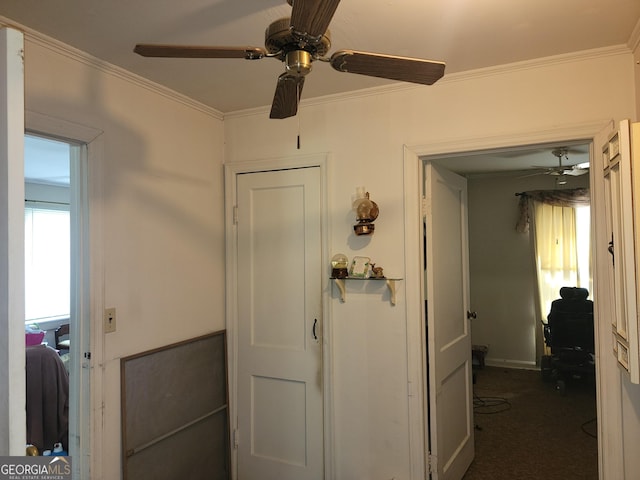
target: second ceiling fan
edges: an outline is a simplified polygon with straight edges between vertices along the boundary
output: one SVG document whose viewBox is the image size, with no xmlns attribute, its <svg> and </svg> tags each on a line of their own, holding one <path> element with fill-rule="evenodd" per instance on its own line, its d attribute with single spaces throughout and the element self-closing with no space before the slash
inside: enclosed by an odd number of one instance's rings
<svg viewBox="0 0 640 480">
<path fill-rule="evenodd" d="M 583 175 L 589 172 L 589 164 L 587 163 L 574 164 L 574 165 L 563 164 L 562 159 L 564 158 L 567 163 L 569 159 L 568 156 L 569 150 L 565 147 L 560 147 L 552 150 L 552 155 L 558 158 L 558 166 L 554 167 L 548 167 L 544 168 L 545 172 L 543 173 L 550 175 L 562 176 L 566 175 L 577 176 Z"/>
<path fill-rule="evenodd" d="M 265 48 L 248 46 L 190 46 L 151 44 L 137 44 L 133 51 L 146 57 L 195 58 L 232 58 L 254 60 L 271 57 L 276 58 L 285 64 L 285 72 L 279 76 L 269 118 L 282 119 L 296 115 L 306 75 L 311 71 L 312 63 L 317 60 L 327 62 L 337 71 L 421 84 L 431 85 L 444 75 L 445 63 L 436 61 L 351 50 L 340 50 L 327 57 L 331 44 L 328 27 L 341 0 L 286 0 L 292 7 L 291 17 L 277 20 L 269 25 L 265 33 Z"/>
</svg>

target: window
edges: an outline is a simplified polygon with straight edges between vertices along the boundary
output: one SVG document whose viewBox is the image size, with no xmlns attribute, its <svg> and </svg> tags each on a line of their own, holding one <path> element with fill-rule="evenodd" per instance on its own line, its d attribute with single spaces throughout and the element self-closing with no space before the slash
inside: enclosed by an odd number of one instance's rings
<svg viewBox="0 0 640 480">
<path fill-rule="evenodd" d="M 590 206 L 556 206 L 540 202 L 534 202 L 535 214 L 535 246 L 538 283 L 542 311 L 544 315 L 550 311 L 551 302 L 559 297 L 560 287 L 579 287 L 586 288 L 591 294 L 590 253 Z"/>
<path fill-rule="evenodd" d="M 70 184 L 70 161 L 74 146 L 68 143 L 50 138 L 27 134 L 25 140 L 25 323 L 41 323 L 47 320 L 55 320 L 69 318 L 70 314 Z"/>
<path fill-rule="evenodd" d="M 70 221 L 68 205 L 27 202 L 25 206 L 25 321 L 29 323 L 69 316 L 70 312 Z"/>
</svg>

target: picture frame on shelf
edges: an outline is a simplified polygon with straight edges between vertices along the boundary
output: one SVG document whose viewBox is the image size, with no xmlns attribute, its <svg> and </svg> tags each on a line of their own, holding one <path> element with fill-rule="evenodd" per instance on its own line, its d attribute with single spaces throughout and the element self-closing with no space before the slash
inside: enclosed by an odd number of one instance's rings
<svg viewBox="0 0 640 480">
<path fill-rule="evenodd" d="M 370 268 L 371 260 L 369 257 L 359 256 L 355 256 L 352 260 L 349 271 L 349 277 L 356 278 L 369 278 L 370 274 Z"/>
</svg>

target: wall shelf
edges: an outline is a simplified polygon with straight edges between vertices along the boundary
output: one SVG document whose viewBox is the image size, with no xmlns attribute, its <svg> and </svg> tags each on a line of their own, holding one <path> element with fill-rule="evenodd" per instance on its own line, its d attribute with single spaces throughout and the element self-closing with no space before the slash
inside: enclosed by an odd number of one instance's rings
<svg viewBox="0 0 640 480">
<path fill-rule="evenodd" d="M 379 282 L 384 281 L 389 289 L 390 295 L 390 301 L 391 305 L 396 305 L 396 282 L 402 280 L 401 278 L 386 278 L 388 277 L 376 278 L 371 277 L 369 278 L 351 277 L 341 278 L 331 277 L 338 288 L 340 292 L 340 297 L 342 302 L 346 302 L 346 281 L 367 282 Z"/>
</svg>

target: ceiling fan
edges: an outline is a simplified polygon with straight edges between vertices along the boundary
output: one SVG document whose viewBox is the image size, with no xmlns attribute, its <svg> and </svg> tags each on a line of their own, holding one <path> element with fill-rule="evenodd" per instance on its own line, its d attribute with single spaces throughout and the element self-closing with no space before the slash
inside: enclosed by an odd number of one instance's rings
<svg viewBox="0 0 640 480">
<path fill-rule="evenodd" d="M 565 176 L 563 175 L 579 176 L 589 172 L 589 163 L 581 163 L 573 165 L 563 165 L 562 161 L 563 157 L 567 163 L 569 159 L 568 156 L 569 150 L 565 147 L 558 147 L 551 151 L 552 155 L 558 158 L 558 166 L 550 167 L 543 167 L 545 171 L 543 173 L 548 175 Z"/>
<path fill-rule="evenodd" d="M 311 70 L 313 62 L 317 60 L 327 62 L 337 71 L 365 75 L 400 81 L 431 85 L 444 75 L 445 63 L 427 60 L 351 50 L 340 50 L 326 57 L 331 45 L 328 26 L 341 0 L 286 0 L 292 7 L 291 17 L 277 20 L 268 26 L 265 33 L 265 48 L 246 46 L 188 46 L 153 44 L 137 44 L 134 49 L 135 53 L 147 57 L 195 58 L 213 58 L 257 60 L 267 57 L 277 58 L 285 64 L 285 72 L 279 76 L 269 118 L 282 119 L 296 115 L 305 77 Z"/>
</svg>

